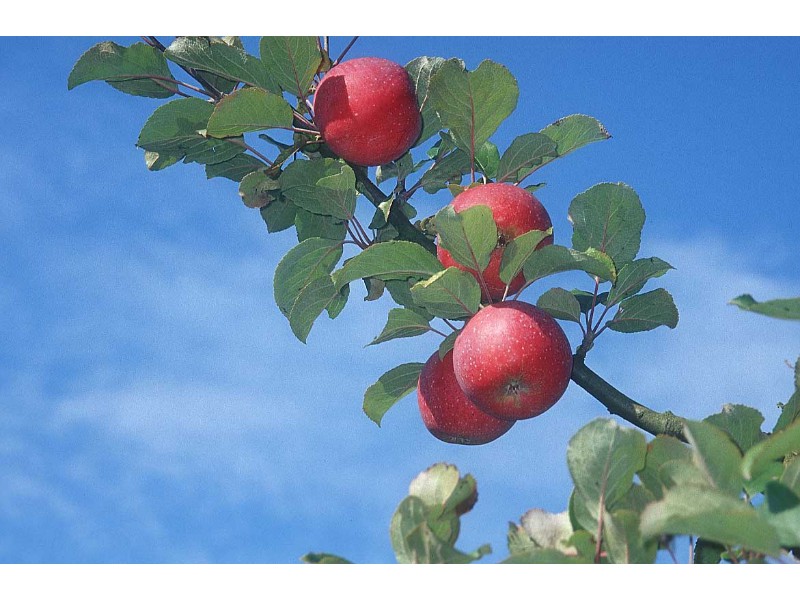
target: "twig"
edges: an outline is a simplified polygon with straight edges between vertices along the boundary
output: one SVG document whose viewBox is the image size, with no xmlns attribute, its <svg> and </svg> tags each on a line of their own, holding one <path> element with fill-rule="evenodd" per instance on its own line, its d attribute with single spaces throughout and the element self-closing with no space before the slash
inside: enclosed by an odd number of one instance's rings
<svg viewBox="0 0 800 600">
<path fill-rule="evenodd" d="M 436 255 L 436 245 L 419 229 L 412 224 L 397 204 L 393 202 L 389 214 L 388 221 L 398 232 L 400 239 L 417 243 L 433 254 Z M 348 162 L 353 170 L 364 194 L 376 208 L 388 198 L 370 179 L 365 168 Z"/>
<path fill-rule="evenodd" d="M 617 415 L 634 425 L 654 435 L 668 435 L 685 442 L 687 441 L 683 432 L 684 428 L 684 420 L 669 411 L 662 413 L 657 412 L 633 400 L 612 386 L 584 364 L 583 358 L 576 354 L 573 358 L 573 366 L 571 378 L 576 384 L 598 400 L 613 414 Z"/>
<path fill-rule="evenodd" d="M 359 38 L 359 36 L 354 36 L 347 45 L 341 53 L 332 64 L 335 66 L 345 57 L 348 52 Z"/>
</svg>

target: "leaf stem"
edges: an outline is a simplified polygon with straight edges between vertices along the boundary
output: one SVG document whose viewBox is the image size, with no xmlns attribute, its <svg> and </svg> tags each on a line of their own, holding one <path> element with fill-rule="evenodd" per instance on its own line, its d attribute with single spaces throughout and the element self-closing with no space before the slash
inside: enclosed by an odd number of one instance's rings
<svg viewBox="0 0 800 600">
<path fill-rule="evenodd" d="M 352 219 L 353 224 L 359 231 L 362 237 L 368 245 L 372 242 L 369 235 L 366 231 L 361 223 L 358 218 L 354 215 Z"/>
<path fill-rule="evenodd" d="M 149 79 L 153 80 L 156 84 L 162 84 L 160 82 L 171 83 L 177 86 L 182 86 L 204 95 L 211 97 L 211 94 L 205 90 L 193 85 L 168 77 L 151 74 L 121 74 L 108 81 L 123 81 Z M 170 89 L 176 93 L 188 97 L 192 97 L 178 90 L 161 85 L 167 89 Z"/>
<path fill-rule="evenodd" d="M 358 245 L 362 250 L 366 248 L 367 244 L 361 239 L 359 235 L 352 230 L 350 223 L 350 221 L 345 221 L 347 231 L 356 245 Z"/>
<path fill-rule="evenodd" d="M 223 94 L 215 88 L 201 75 L 195 70 L 195 69 L 177 65 L 196 80 L 206 91 L 210 97 L 217 101 L 222 98 Z M 156 48 L 162 52 L 165 52 L 167 48 L 154 36 L 149 36 L 150 45 Z"/>
<path fill-rule="evenodd" d="M 444 318 L 442 318 L 443 322 L 451 329 L 455 332 L 460 330 L 454 326 L 448 319 Z"/>
<path fill-rule="evenodd" d="M 684 426 L 684 419 L 668 411 L 661 413 L 655 411 L 633 400 L 615 388 L 585 365 L 583 358 L 577 352 L 573 359 L 573 366 L 571 378 L 575 383 L 603 404 L 611 414 L 615 414 L 632 424 L 654 435 L 668 435 L 687 442 L 683 432 Z"/>
<path fill-rule="evenodd" d="M 242 139 L 234 138 L 225 138 L 230 142 L 240 146 L 253 153 L 257 157 L 263 161 L 269 166 L 273 166 L 274 162 L 257 150 L 248 144 Z"/>
</svg>

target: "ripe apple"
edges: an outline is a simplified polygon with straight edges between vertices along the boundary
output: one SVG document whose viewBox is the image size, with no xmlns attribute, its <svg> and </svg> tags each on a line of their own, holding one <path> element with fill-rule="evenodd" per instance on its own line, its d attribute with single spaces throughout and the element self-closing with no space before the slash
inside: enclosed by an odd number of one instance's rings
<svg viewBox="0 0 800 600">
<path fill-rule="evenodd" d="M 486 306 L 469 320 L 455 341 L 453 360 L 455 378 L 468 399 L 483 411 L 501 419 L 518 420 L 537 416 L 552 407 L 562 396 L 569 382 L 572 368 L 572 356 L 569 342 L 560 326 L 550 315 L 533 305 L 519 301 L 506 301 Z"/>
<path fill-rule="evenodd" d="M 545 230 L 550 228 L 552 224 L 549 215 L 544 207 L 532 193 L 513 185 L 502 183 L 491 183 L 471 188 L 457 195 L 451 203 L 456 213 L 477 205 L 484 205 L 490 208 L 498 230 L 498 243 L 490 258 L 489 264 L 483 272 L 483 277 L 491 297 L 486 299 L 486 291 L 483 292 L 485 302 L 502 300 L 506 285 L 500 278 L 499 272 L 505 245 L 511 240 L 531 230 Z M 445 267 L 454 266 L 471 273 L 477 278 L 477 272 L 456 262 L 447 250 L 439 246 L 436 254 Z M 509 294 L 515 294 L 526 282 L 521 272 L 509 284 Z M 548 236 L 536 248 L 540 248 L 553 243 L 553 236 Z"/>
<path fill-rule="evenodd" d="M 512 427 L 513 421 L 499 419 L 487 414 L 479 409 L 467 399 L 456 380 L 453 368 L 453 352 L 451 349 L 441 361 L 437 351 L 429 358 L 420 374 L 417 391 L 418 402 L 421 415 L 426 428 L 436 437 L 444 442 L 469 445 L 485 444 L 498 438 Z"/>
<path fill-rule="evenodd" d="M 323 78 L 314 95 L 314 121 L 330 149 L 344 160 L 363 166 L 382 165 L 400 157 L 412 146 L 421 132 L 422 122 L 414 84 L 406 71 L 401 65 L 382 58 L 367 57 L 345 61 L 332 68 Z"/>
</svg>

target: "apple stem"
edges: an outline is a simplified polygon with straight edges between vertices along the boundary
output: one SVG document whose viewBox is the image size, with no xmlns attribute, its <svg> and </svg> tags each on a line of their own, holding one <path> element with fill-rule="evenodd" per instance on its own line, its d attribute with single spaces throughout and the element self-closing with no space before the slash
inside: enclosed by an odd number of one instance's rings
<svg viewBox="0 0 800 600">
<path fill-rule="evenodd" d="M 333 61 L 332 65 L 335 66 L 343 59 L 355 43 L 359 38 L 359 36 L 354 36 L 346 46 L 339 56 Z"/>
<path fill-rule="evenodd" d="M 615 414 L 632 424 L 654 435 L 668 435 L 685 442 L 687 441 L 683 432 L 684 428 L 684 419 L 668 411 L 661 413 L 655 411 L 633 400 L 618 390 L 585 365 L 583 357 L 577 352 L 573 358 L 573 366 L 571 378 L 574 382 L 604 405 L 611 414 Z"/>
</svg>

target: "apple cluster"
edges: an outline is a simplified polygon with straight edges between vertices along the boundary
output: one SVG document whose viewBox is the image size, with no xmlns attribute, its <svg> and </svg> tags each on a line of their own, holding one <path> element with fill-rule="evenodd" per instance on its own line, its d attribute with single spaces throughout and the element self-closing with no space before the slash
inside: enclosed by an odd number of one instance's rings
<svg viewBox="0 0 800 600">
<path fill-rule="evenodd" d="M 521 274 L 511 281 L 507 291 L 499 275 L 504 248 L 509 241 L 531 230 L 548 230 L 552 223 L 542 204 L 531 193 L 509 184 L 491 183 L 468 189 L 457 196 L 451 203 L 456 213 L 479 204 L 491 209 L 498 231 L 498 243 L 485 270 L 479 274 L 453 260 L 445 249 L 438 247 L 438 255 L 444 266 L 454 266 L 471 273 L 485 283 L 484 306 L 468 320 L 456 339 L 453 349 L 441 361 L 437 353 L 430 357 L 421 373 L 417 393 L 423 423 L 434 436 L 446 442 L 466 444 L 484 444 L 500 437 L 518 420 L 532 418 L 551 408 L 562 396 L 569 382 L 572 368 L 572 354 L 568 339 L 558 323 L 546 312 L 526 302 L 502 299 L 508 294 L 518 292 L 526 282 Z M 551 236 L 542 240 L 539 247 L 553 243 Z"/>
<path fill-rule="evenodd" d="M 531 304 L 504 298 L 519 291 L 525 284 L 524 275 L 518 274 L 507 287 L 499 276 L 505 246 L 511 240 L 531 230 L 545 231 L 551 227 L 550 217 L 540 202 L 528 191 L 506 183 L 489 183 L 467 189 L 452 200 L 453 211 L 460 212 L 477 205 L 489 206 L 498 230 L 498 241 L 485 270 L 481 274 L 460 264 L 440 245 L 437 250 L 438 258 L 445 267 L 456 267 L 472 274 L 481 282 L 483 307 L 468 320 L 456 339 L 453 349 L 440 358 L 438 351 L 428 359 L 419 377 L 417 392 L 419 407 L 424 424 L 433 435 L 447 443 L 484 444 L 496 439 L 508 431 L 517 420 L 535 417 L 553 406 L 563 394 L 569 382 L 572 366 L 572 355 L 569 343 L 562 329 L 551 316 Z M 327 73 L 316 90 L 314 101 L 314 119 L 327 146 L 346 161 L 363 166 L 383 165 L 400 157 L 414 145 L 422 130 L 422 121 L 414 85 L 403 66 L 381 58 L 359 58 L 339 63 Z M 542 240 L 539 247 L 553 243 L 551 236 Z"/>
</svg>

